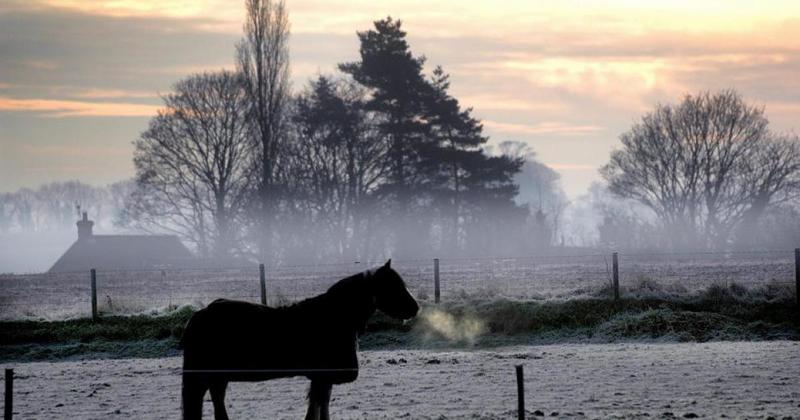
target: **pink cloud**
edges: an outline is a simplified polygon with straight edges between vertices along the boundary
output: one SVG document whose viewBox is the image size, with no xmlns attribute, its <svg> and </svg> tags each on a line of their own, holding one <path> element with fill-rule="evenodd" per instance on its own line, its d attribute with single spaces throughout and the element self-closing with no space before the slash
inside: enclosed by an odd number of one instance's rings
<svg viewBox="0 0 800 420">
<path fill-rule="evenodd" d="M 522 124 L 498 122 L 499 121 L 484 120 L 483 123 L 486 128 L 497 131 L 514 134 L 526 134 L 530 135 L 543 134 L 565 135 L 568 136 L 587 135 L 605 130 L 605 127 L 596 125 L 577 125 L 560 122 L 545 122 L 533 124 Z"/>
<path fill-rule="evenodd" d="M 117 89 L 104 89 L 92 88 L 74 95 L 81 98 L 94 99 L 123 98 L 155 98 L 159 95 L 153 92 L 143 91 L 136 91 Z"/>
<path fill-rule="evenodd" d="M 158 106 L 153 105 L 122 103 L 102 103 L 62 100 L 40 99 L 19 99 L 4 97 L 0 97 L 0 111 L 11 112 L 33 112 L 52 117 L 110 117 L 133 116 L 154 116 L 157 112 Z"/>
</svg>

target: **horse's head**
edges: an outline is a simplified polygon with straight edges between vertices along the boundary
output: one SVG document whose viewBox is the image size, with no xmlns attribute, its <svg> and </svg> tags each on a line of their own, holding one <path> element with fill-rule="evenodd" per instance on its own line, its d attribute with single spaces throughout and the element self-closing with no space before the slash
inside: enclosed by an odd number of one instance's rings
<svg viewBox="0 0 800 420">
<path fill-rule="evenodd" d="M 393 318 L 402 319 L 408 319 L 416 316 L 419 309 L 419 305 L 408 290 L 403 280 L 397 272 L 391 268 L 391 259 L 387 263 L 375 271 L 372 275 L 371 281 L 374 291 L 376 307 L 380 310 Z"/>
</svg>

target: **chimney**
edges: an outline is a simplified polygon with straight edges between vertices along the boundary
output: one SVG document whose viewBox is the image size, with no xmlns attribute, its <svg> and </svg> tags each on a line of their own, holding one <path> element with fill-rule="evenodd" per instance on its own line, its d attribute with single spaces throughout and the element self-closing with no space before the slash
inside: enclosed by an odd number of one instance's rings
<svg viewBox="0 0 800 420">
<path fill-rule="evenodd" d="M 91 238 L 93 235 L 92 229 L 95 222 L 88 220 L 87 212 L 82 212 L 82 219 L 77 222 L 78 232 L 78 240 Z"/>
</svg>

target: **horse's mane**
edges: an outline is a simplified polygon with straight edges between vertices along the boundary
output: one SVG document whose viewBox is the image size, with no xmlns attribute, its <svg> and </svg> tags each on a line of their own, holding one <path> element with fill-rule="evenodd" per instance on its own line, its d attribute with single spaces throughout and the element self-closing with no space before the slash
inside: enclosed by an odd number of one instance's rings
<svg viewBox="0 0 800 420">
<path fill-rule="evenodd" d="M 372 270 L 366 270 L 366 271 L 347 277 L 339 281 L 330 287 L 321 297 L 326 297 L 332 301 L 337 306 L 341 305 L 340 310 L 344 313 L 348 313 L 352 321 L 356 323 L 355 328 L 360 335 L 365 331 L 367 319 L 373 314 L 376 308 L 374 297 L 371 292 L 367 287 L 368 281 L 374 274 Z"/>
<path fill-rule="evenodd" d="M 373 271 L 368 269 L 363 272 L 352 275 L 338 281 L 330 287 L 328 289 L 326 293 L 330 293 L 334 294 L 342 292 L 353 292 L 352 288 L 359 287 L 363 287 L 365 280 L 373 276 Z"/>
</svg>

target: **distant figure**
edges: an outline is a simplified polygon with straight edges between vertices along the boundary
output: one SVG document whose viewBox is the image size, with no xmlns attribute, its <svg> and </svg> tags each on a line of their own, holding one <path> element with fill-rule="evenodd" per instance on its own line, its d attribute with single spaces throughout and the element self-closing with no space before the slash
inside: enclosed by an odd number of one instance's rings
<svg viewBox="0 0 800 420">
<path fill-rule="evenodd" d="M 181 341 L 184 352 L 182 395 L 183 416 L 185 420 L 201 419 L 204 393 L 210 391 L 216 420 L 228 418 L 224 402 L 227 383 L 233 381 L 259 381 L 292 376 L 305 376 L 311 380 L 306 420 L 326 420 L 330 417 L 328 408 L 332 385 L 355 381 L 358 375 L 357 344 L 358 336 L 364 332 L 368 318 L 378 309 L 390 316 L 399 319 L 410 319 L 418 313 L 419 306 L 396 271 L 391 268 L 391 259 L 382 267 L 348 277 L 336 283 L 323 294 L 286 307 L 275 308 L 246 302 L 218 299 L 194 314 L 188 322 Z"/>
</svg>

